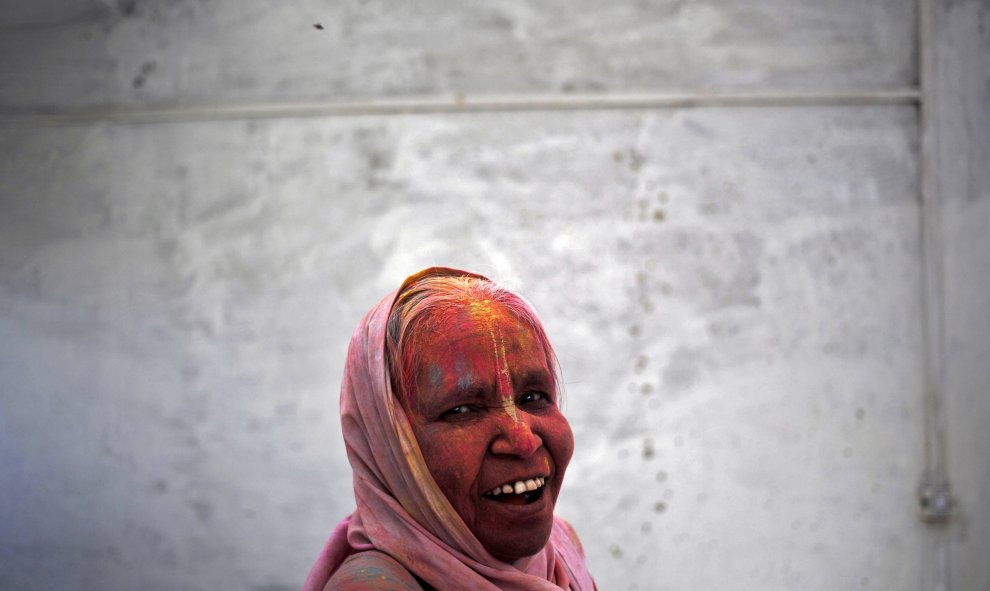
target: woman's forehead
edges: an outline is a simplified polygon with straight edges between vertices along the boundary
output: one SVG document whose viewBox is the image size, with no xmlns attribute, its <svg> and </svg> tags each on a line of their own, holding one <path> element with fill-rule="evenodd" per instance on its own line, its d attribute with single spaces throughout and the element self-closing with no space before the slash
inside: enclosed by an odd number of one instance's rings
<svg viewBox="0 0 990 591">
<path fill-rule="evenodd" d="M 417 330 L 411 346 L 407 351 L 417 381 L 427 380 L 431 386 L 455 379 L 462 382 L 483 377 L 472 375 L 487 370 L 512 372 L 514 382 L 517 375 L 550 372 L 545 352 L 534 328 L 500 305 L 490 305 L 486 302 L 479 302 L 450 314 L 445 314 L 433 319 L 426 330 Z"/>
<path fill-rule="evenodd" d="M 468 307 L 449 314 L 438 315 L 424 326 L 425 330 L 416 330 L 412 344 L 417 357 L 427 353 L 438 353 L 442 355 L 449 351 L 471 352 L 494 351 L 524 348 L 539 346 L 534 330 L 530 325 L 502 307 L 480 305 Z"/>
</svg>

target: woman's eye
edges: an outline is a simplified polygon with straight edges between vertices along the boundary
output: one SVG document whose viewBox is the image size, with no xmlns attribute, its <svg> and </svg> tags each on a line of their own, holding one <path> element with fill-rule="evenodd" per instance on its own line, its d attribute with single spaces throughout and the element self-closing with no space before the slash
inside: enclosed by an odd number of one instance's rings
<svg viewBox="0 0 990 591">
<path fill-rule="evenodd" d="M 442 418 L 455 417 L 459 415 L 463 415 L 471 412 L 471 408 L 467 405 L 458 405 L 444 412 L 441 416 Z"/>
<path fill-rule="evenodd" d="M 522 405 L 545 404 L 550 402 L 549 395 L 545 393 L 536 391 L 525 392 L 520 399 L 520 404 Z"/>
</svg>

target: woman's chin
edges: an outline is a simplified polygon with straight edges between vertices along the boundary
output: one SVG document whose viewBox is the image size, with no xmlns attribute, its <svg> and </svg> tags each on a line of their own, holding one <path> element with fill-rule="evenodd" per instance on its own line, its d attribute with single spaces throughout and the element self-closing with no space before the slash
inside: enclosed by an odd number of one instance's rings
<svg viewBox="0 0 990 591">
<path fill-rule="evenodd" d="M 502 561 L 510 563 L 522 558 L 534 555 L 544 548 L 550 536 L 553 524 L 553 495 L 546 491 L 537 498 L 524 504 L 491 500 L 484 503 L 482 509 L 484 518 L 475 522 L 475 535 L 490 554 Z"/>
<path fill-rule="evenodd" d="M 549 539 L 552 527 L 552 521 L 546 526 L 545 531 L 534 532 L 528 532 L 524 535 L 517 536 L 510 540 L 508 536 L 500 536 L 498 540 L 481 541 L 492 556 L 503 562 L 512 563 L 518 560 L 535 555 L 543 549 Z"/>
</svg>

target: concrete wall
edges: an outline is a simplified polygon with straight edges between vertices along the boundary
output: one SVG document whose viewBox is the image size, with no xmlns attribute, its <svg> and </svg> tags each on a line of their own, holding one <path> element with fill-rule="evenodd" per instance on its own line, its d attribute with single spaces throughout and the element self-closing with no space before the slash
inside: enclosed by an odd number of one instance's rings
<svg viewBox="0 0 990 591">
<path fill-rule="evenodd" d="M 990 332 L 990 232 L 990 110 L 990 6 L 985 2 L 950 1 L 939 7 L 935 21 L 940 41 L 935 45 L 936 95 L 934 119 L 938 140 L 935 146 L 936 188 L 942 202 L 941 228 L 945 237 L 946 404 L 945 414 L 949 476 L 957 503 L 957 511 L 950 529 L 942 534 L 949 538 L 948 569 L 950 589 L 990 590 L 990 460 L 986 457 L 990 446 Z"/>
<path fill-rule="evenodd" d="M 579 445 L 558 508 L 580 532 L 601 589 L 924 589 L 947 575 L 931 547 L 949 547 L 952 589 L 989 589 L 990 471 L 979 450 L 987 449 L 988 258 L 987 77 L 986 8 L 976 1 L 939 5 L 941 77 L 940 193 L 944 193 L 949 458 L 959 517 L 945 530 L 918 520 L 916 489 L 925 468 L 924 321 L 918 108 L 893 101 L 851 105 L 825 98 L 800 106 L 454 112 L 458 100 L 501 94 L 566 98 L 574 93 L 716 91 L 868 94 L 917 86 L 914 3 L 854 0 L 681 3 L 292 3 L 249 2 L 70 2 L 61 17 L 6 23 L 0 35 L 0 330 L 0 589 L 296 589 L 333 524 L 353 508 L 349 470 L 340 440 L 336 399 L 347 340 L 361 314 L 409 273 L 431 264 L 462 266 L 505 280 L 533 300 L 556 343 L 567 383 L 567 410 Z M 450 113 L 229 119 L 232 107 L 421 96 L 450 98 Z M 189 105 L 216 109 L 214 120 L 191 122 L 171 110 L 156 123 L 114 123 L 113 112 Z M 79 115 L 72 125 L 48 125 L 43 113 Z"/>
</svg>

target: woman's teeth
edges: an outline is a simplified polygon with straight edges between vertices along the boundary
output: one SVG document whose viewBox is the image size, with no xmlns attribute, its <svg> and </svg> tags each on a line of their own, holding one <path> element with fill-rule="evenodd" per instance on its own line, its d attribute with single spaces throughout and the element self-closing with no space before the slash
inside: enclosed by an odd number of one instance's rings
<svg viewBox="0 0 990 591">
<path fill-rule="evenodd" d="M 533 491 L 545 485 L 545 477 L 538 477 L 532 479 L 515 481 L 515 483 L 506 483 L 487 492 L 487 494 L 494 496 L 504 493 L 508 494 L 510 493 L 521 494 L 529 491 Z"/>
</svg>

